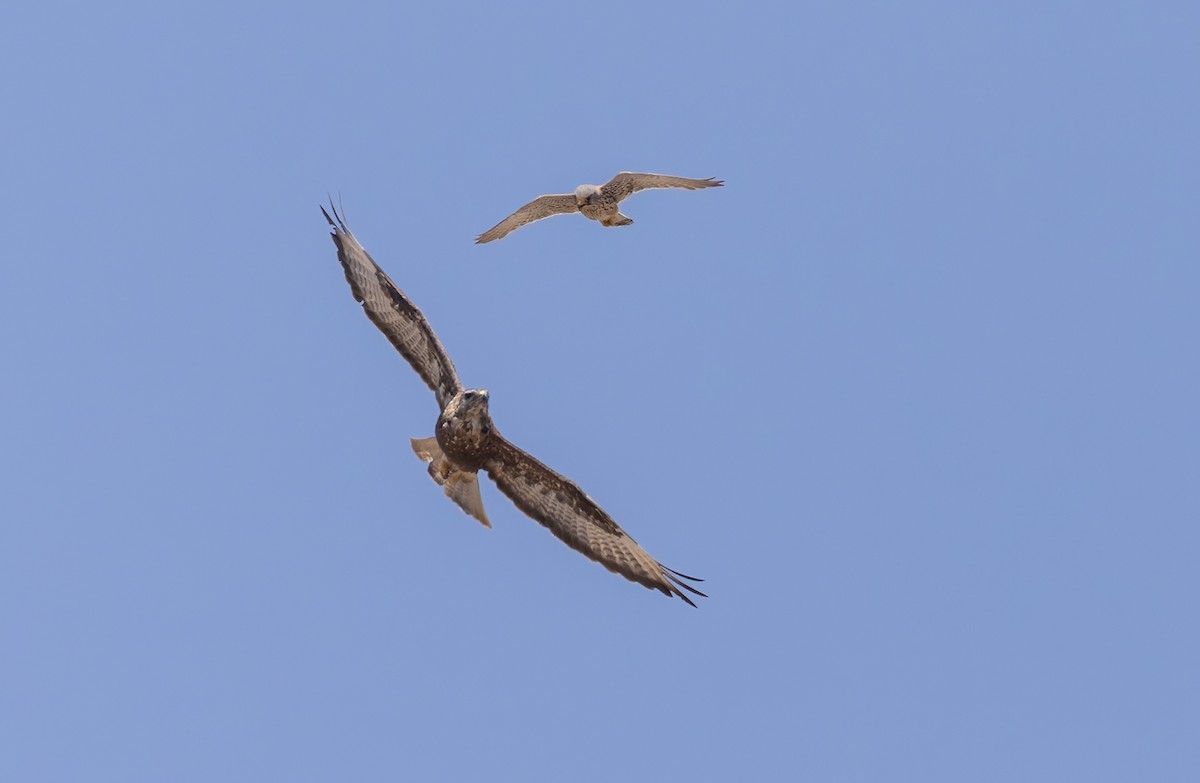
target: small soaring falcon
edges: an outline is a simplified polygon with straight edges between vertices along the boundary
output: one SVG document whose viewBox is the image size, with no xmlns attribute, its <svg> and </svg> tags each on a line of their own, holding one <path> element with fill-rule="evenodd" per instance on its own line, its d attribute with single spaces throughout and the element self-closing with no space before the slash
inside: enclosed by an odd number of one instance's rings
<svg viewBox="0 0 1200 783">
<path fill-rule="evenodd" d="M 367 315 L 434 392 L 440 411 L 434 436 L 410 441 L 417 456 L 428 464 L 429 475 L 460 508 L 489 528 L 476 474 L 481 469 L 516 506 L 571 547 L 630 580 L 696 606 L 686 593 L 705 596 L 684 581 L 703 581 L 672 570 L 657 562 L 618 526 L 615 521 L 572 481 L 563 477 L 499 435 L 489 415 L 487 390 L 464 389 L 449 357 L 423 315 L 359 244 L 333 206 L 333 218 L 321 208 L 333 229 L 333 241 L 354 297 L 363 305 Z"/>
<path fill-rule="evenodd" d="M 573 194 L 560 194 L 542 195 L 522 207 L 476 239 L 477 244 L 494 241 L 531 222 L 555 215 L 579 212 L 588 218 L 599 221 L 604 226 L 622 226 L 634 223 L 632 219 L 620 213 L 618 204 L 633 193 L 646 189 L 663 188 L 681 188 L 691 190 L 722 186 L 723 182 L 714 178 L 694 179 L 649 173 L 620 172 L 603 186 L 585 184 L 578 186 Z"/>
</svg>

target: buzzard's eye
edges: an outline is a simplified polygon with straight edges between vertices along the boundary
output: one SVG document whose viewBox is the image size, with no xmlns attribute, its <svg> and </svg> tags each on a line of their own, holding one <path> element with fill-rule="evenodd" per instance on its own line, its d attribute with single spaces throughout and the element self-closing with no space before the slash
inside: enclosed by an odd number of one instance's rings
<svg viewBox="0 0 1200 783">
<path fill-rule="evenodd" d="M 485 424 L 481 426 L 481 432 L 484 434 L 488 434 L 490 431 L 490 427 L 486 424 Z"/>
</svg>

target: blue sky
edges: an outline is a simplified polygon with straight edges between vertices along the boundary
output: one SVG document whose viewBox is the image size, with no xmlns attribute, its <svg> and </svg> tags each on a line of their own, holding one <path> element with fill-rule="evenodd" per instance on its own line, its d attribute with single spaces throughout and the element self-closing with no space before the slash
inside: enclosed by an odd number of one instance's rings
<svg viewBox="0 0 1200 783">
<path fill-rule="evenodd" d="M 1200 773 L 1199 531 L 1200 131 L 1195 5 L 1074 3 L 557 4 L 211 4 L 26 4 L 9 9 L 0 61 L 5 232 L 0 430 L 1 779 L 46 781 L 607 780 L 1195 780 Z M 437 411 L 431 395 L 352 302 L 318 207 L 329 193 L 342 199 L 351 229 L 432 321 L 467 384 L 490 389 L 492 414 L 507 437 L 579 483 L 664 564 L 705 578 L 710 597 L 695 610 L 618 578 L 561 545 L 484 481 L 491 532 L 453 508 L 409 451 L 407 438 L 431 434 Z M 726 179 L 720 191 L 640 193 L 625 205 L 635 225 L 611 230 L 575 217 L 549 220 L 482 247 L 471 240 L 532 196 L 605 179 L 621 169 Z"/>
</svg>

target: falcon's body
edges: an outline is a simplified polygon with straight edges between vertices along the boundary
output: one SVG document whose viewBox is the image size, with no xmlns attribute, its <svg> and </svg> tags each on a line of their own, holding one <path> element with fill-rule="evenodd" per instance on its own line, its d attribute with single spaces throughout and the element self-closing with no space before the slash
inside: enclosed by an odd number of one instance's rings
<svg viewBox="0 0 1200 783">
<path fill-rule="evenodd" d="M 515 505 L 574 549 L 631 580 L 694 605 L 684 591 L 703 595 L 682 580 L 694 580 L 657 563 L 575 484 L 501 437 L 491 420 L 486 390 L 465 389 L 443 347 L 421 312 L 368 255 L 334 209 L 334 217 L 324 214 L 334 229 L 333 238 L 352 293 L 375 324 L 435 393 L 440 410 L 433 437 L 412 440 L 412 448 L 419 458 L 429 463 L 428 472 L 458 506 L 487 527 L 491 526 L 482 503 L 477 476 L 482 469 Z"/>
<path fill-rule="evenodd" d="M 634 221 L 619 212 L 619 200 L 612 195 L 604 193 L 603 187 L 585 184 L 578 187 L 575 193 L 575 197 L 578 210 L 587 218 L 598 221 L 605 226 L 618 226 L 630 224 Z"/>
<path fill-rule="evenodd" d="M 476 243 L 487 243 L 503 237 L 514 230 L 531 222 L 555 215 L 577 212 L 606 226 L 622 226 L 632 224 L 633 220 L 619 211 L 619 203 L 632 194 L 641 190 L 656 188 L 679 188 L 691 190 L 722 186 L 724 182 L 713 179 L 693 179 L 648 173 L 620 172 L 603 186 L 586 184 L 578 186 L 573 194 L 553 194 L 541 196 L 525 205 L 494 227 L 477 238 Z"/>
</svg>

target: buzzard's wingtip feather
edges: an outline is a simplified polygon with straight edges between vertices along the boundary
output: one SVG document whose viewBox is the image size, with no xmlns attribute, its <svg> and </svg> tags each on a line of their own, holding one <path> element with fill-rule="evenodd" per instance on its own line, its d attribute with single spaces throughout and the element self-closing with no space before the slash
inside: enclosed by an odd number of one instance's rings
<svg viewBox="0 0 1200 783">
<path fill-rule="evenodd" d="M 332 196 L 329 196 L 329 207 L 333 217 L 330 217 L 330 212 L 326 211 L 324 206 L 320 207 L 323 214 L 331 226 L 337 231 L 344 234 L 350 234 L 343 217 L 344 209 L 339 213 L 338 207 L 334 205 Z"/>
<path fill-rule="evenodd" d="M 681 581 L 672 579 L 673 584 L 701 597 L 707 598 L 708 596 L 704 593 L 693 587 Z"/>
<path fill-rule="evenodd" d="M 691 576 L 682 573 L 664 566 L 660 565 L 663 569 L 678 577 L 689 580 L 699 582 L 705 581 L 704 579 Z"/>
<path fill-rule="evenodd" d="M 705 598 L 709 597 L 706 594 L 691 586 L 685 583 L 682 579 L 687 579 L 695 581 L 704 581 L 693 577 L 687 576 L 659 564 L 663 575 L 669 582 L 668 587 L 670 588 L 668 594 L 682 598 L 688 605 L 697 606 L 682 590 L 685 590 L 693 594 Z"/>
</svg>

